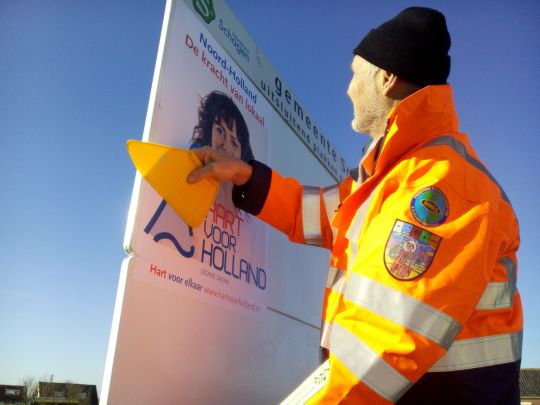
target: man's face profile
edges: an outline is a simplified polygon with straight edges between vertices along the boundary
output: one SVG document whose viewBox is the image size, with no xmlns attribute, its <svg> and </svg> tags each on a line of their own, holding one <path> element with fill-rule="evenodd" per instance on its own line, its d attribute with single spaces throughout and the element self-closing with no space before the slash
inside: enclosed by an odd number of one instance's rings
<svg viewBox="0 0 540 405">
<path fill-rule="evenodd" d="M 352 61 L 351 68 L 353 76 L 347 90 L 347 94 L 352 101 L 354 117 L 351 124 L 354 131 L 371 135 L 372 122 L 380 116 L 379 106 L 377 102 L 376 76 L 373 67 L 365 60 L 359 56 L 355 56 Z"/>
</svg>

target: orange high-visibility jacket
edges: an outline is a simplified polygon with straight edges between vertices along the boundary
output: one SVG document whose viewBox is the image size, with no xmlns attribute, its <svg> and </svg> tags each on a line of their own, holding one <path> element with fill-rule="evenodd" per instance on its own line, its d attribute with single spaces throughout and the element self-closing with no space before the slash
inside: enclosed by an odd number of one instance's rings
<svg viewBox="0 0 540 405">
<path fill-rule="evenodd" d="M 368 150 L 359 166 L 360 180 L 348 178 L 339 185 L 325 188 L 304 186 L 255 161 L 252 180 L 244 186 L 234 188 L 234 199 L 237 206 L 252 213 L 288 235 L 291 241 L 331 248 L 332 255 L 324 303 L 321 345 L 329 350 L 329 370 L 325 384 L 307 403 L 344 403 L 366 404 L 393 403 L 517 403 L 519 399 L 518 381 L 522 338 L 522 309 L 516 285 L 519 238 L 518 224 L 509 199 L 473 150 L 466 135 L 459 133 L 450 85 L 427 86 L 400 102 L 390 114 L 386 135 Z"/>
</svg>

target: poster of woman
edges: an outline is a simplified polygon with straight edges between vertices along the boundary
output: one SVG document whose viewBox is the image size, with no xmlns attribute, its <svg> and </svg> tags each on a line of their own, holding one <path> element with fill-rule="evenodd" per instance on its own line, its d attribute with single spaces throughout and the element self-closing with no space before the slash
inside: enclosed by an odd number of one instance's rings
<svg viewBox="0 0 540 405">
<path fill-rule="evenodd" d="M 203 223 L 195 228 L 189 227 L 145 180 L 137 174 L 128 217 L 124 245 L 127 255 L 122 265 L 101 396 L 105 403 L 136 404 L 277 403 L 313 365 L 319 339 L 318 314 L 311 316 L 320 306 L 315 301 L 317 287 L 324 288 L 325 269 L 316 268 L 324 252 L 298 245 L 291 249 L 283 236 L 266 226 L 256 218 L 236 209 L 231 200 L 232 184 L 223 184 Z M 208 31 L 213 26 L 192 13 L 191 6 L 210 2 L 171 1 L 165 20 L 142 140 L 184 149 L 215 148 L 247 161 L 254 159 L 269 164 L 288 163 L 309 177 L 328 174 L 292 131 L 290 123 L 283 120 L 255 84 L 256 76 L 236 63 L 232 58 L 250 57 L 252 63 L 264 62 L 265 58 L 254 45 L 243 55 L 227 53 L 222 46 L 232 38 L 221 30 L 213 34 Z M 238 33 L 241 28 L 223 2 L 215 2 L 217 24 Z M 269 161 L 271 150 L 275 153 L 273 161 Z M 195 196 L 187 194 L 184 198 L 193 200 Z M 132 132 L 125 137 L 139 138 Z"/>
<path fill-rule="evenodd" d="M 134 252 L 139 259 L 145 259 L 149 264 L 138 266 L 149 270 L 136 272 L 139 278 L 172 292 L 219 306 L 224 309 L 240 312 L 250 317 L 261 318 L 266 308 L 270 272 L 265 263 L 265 227 L 258 219 L 236 208 L 232 200 L 233 183 L 221 184 L 215 201 L 202 225 L 191 229 L 145 181 L 142 182 L 136 222 L 126 250 Z M 152 121 L 146 128 L 149 141 L 186 149 L 194 149 L 206 146 L 223 151 L 248 162 L 253 159 L 267 162 L 268 123 L 267 112 L 271 108 L 256 88 L 212 38 L 203 30 L 189 27 L 189 23 L 178 30 L 169 46 L 176 49 L 165 62 L 166 69 L 161 74 L 161 88 L 157 94 Z M 187 194 L 184 198 L 195 198 Z"/>
</svg>

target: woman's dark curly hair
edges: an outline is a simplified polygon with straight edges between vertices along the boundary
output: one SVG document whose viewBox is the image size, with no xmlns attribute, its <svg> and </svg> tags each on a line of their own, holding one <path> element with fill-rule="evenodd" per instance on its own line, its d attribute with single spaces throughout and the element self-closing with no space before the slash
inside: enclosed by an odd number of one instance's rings
<svg viewBox="0 0 540 405">
<path fill-rule="evenodd" d="M 211 146 L 212 138 L 212 127 L 214 123 L 219 123 L 222 118 L 231 131 L 236 123 L 236 134 L 239 140 L 241 147 L 241 159 L 247 162 L 254 159 L 250 143 L 247 125 L 240 111 L 231 98 L 225 94 L 217 91 L 213 91 L 203 98 L 198 109 L 198 124 L 194 128 L 192 139 L 192 147 Z"/>
</svg>

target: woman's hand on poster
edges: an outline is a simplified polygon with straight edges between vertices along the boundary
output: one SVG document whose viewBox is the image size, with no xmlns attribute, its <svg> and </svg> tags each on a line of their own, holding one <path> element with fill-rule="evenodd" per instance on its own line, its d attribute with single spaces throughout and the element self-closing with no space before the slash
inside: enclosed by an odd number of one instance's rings
<svg viewBox="0 0 540 405">
<path fill-rule="evenodd" d="M 240 159 L 235 158 L 230 153 L 215 150 L 209 147 L 203 147 L 192 150 L 204 164 L 202 168 L 195 170 L 188 175 L 187 180 L 190 183 L 194 183 L 204 178 L 213 178 L 218 181 L 223 182 L 232 182 L 239 186 L 248 182 L 252 175 L 252 166 Z"/>
</svg>

